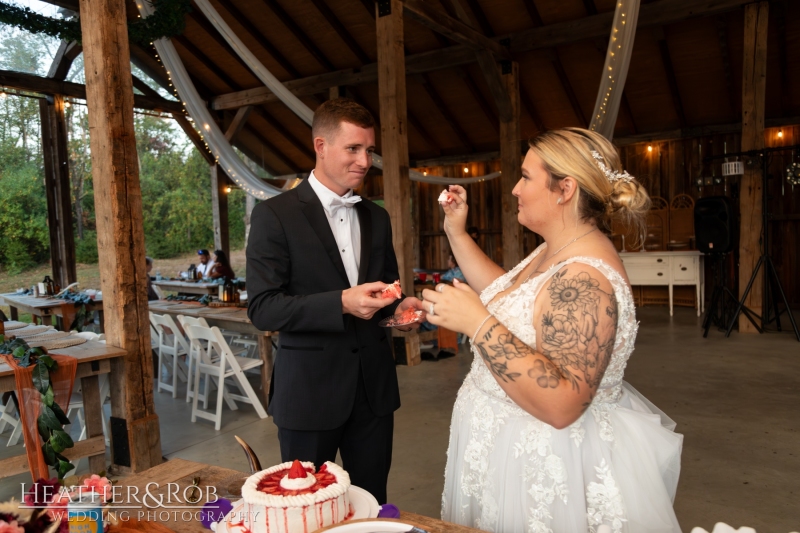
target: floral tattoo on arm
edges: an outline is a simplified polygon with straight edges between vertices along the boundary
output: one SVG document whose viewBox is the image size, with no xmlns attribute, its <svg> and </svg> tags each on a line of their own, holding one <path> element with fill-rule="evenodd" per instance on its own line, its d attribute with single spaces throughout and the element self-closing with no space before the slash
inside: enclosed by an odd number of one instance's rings
<svg viewBox="0 0 800 533">
<path fill-rule="evenodd" d="M 585 271 L 567 278 L 568 269 L 554 274 L 548 287 L 552 311 L 543 314 L 541 331 L 540 350 L 557 368 L 563 377 L 569 381 L 576 392 L 580 392 L 580 384 L 584 383 L 592 390 L 598 387 L 608 365 L 615 343 L 618 312 L 615 294 L 601 291 L 599 281 Z M 603 294 L 610 303 L 600 310 Z M 600 312 L 605 314 L 610 320 L 601 320 Z"/>
<path fill-rule="evenodd" d="M 567 277 L 568 270 L 554 274 L 548 289 L 552 312 L 545 313 L 542 319 L 540 351 L 548 360 L 535 359 L 532 367 L 527 370 L 527 376 L 543 389 L 554 389 L 558 387 L 562 379 L 569 381 L 576 392 L 580 392 L 581 383 L 588 385 L 591 397 L 594 389 L 598 387 L 608 365 L 615 341 L 618 313 L 615 295 L 601 290 L 599 282 L 584 271 L 572 277 Z M 510 333 L 499 333 L 494 339 L 494 330 L 502 324 L 495 322 L 475 345 L 491 372 L 503 383 L 516 382 L 523 374 L 508 369 L 509 361 L 535 355 L 535 350 Z M 608 305 L 601 311 L 602 295 L 608 299 Z M 600 320 L 602 311 L 610 320 Z"/>
</svg>

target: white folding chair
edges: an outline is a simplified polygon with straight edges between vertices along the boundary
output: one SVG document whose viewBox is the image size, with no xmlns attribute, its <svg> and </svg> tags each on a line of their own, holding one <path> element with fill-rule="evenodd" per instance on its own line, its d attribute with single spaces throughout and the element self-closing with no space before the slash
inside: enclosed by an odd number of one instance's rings
<svg viewBox="0 0 800 533">
<path fill-rule="evenodd" d="M 181 354 L 189 357 L 189 347 L 182 333 L 170 315 L 160 315 L 150 312 L 150 320 L 158 335 L 158 342 L 159 374 L 157 378 L 157 389 L 159 393 L 163 389 L 172 393 L 173 398 L 177 398 L 177 380 L 188 381 L 188 377 L 186 365 L 180 359 Z M 171 384 L 163 381 L 161 373 L 166 362 L 166 368 L 171 368 Z"/>
<path fill-rule="evenodd" d="M 260 400 L 245 376 L 244 371 L 263 365 L 262 360 L 234 356 L 227 342 L 218 327 L 209 328 L 190 324 L 186 329 L 192 348 L 198 355 L 194 377 L 194 391 L 192 410 L 192 423 L 196 422 L 198 416 L 215 422 L 215 430 L 219 430 L 221 426 L 223 400 L 226 394 L 229 399 L 228 404 L 232 410 L 238 409 L 234 401 L 238 401 L 252 404 L 260 418 L 266 418 L 267 414 Z M 215 414 L 198 409 L 200 378 L 203 373 L 206 377 L 204 410 L 207 406 L 208 389 L 212 380 L 217 382 L 217 398 Z M 245 395 L 233 394 L 226 390 L 225 380 L 230 378 Z"/>
<path fill-rule="evenodd" d="M 78 386 L 73 392 L 67 411 L 66 415 L 70 420 L 70 429 L 74 424 L 78 424 L 80 431 L 77 441 L 87 440 L 88 433 L 85 421 L 85 416 L 83 399 L 81 390 Z M 103 407 L 110 395 L 110 384 L 107 374 L 99 374 L 99 382 L 101 405 L 102 412 L 101 413 L 102 427 L 106 446 L 110 446 L 110 433 L 106 416 Z M 79 458 L 75 464 L 76 472 L 80 462 L 84 458 Z"/>
<path fill-rule="evenodd" d="M 2 410 L 0 410 L 0 434 L 5 430 L 6 426 L 10 426 L 12 428 L 12 432 L 7 442 L 7 446 L 12 446 L 17 444 L 21 436 L 22 425 L 19 420 L 14 414 L 16 410 L 13 399 L 10 397 L 5 405 L 0 404 L 2 406 Z"/>
<path fill-rule="evenodd" d="M 153 284 L 152 287 L 156 295 L 158 296 L 159 300 L 164 300 L 165 296 L 163 290 L 157 285 Z"/>
</svg>

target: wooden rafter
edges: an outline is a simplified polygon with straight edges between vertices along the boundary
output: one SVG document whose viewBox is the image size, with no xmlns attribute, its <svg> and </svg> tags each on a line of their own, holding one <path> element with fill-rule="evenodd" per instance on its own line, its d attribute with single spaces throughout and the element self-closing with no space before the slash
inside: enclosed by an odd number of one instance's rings
<svg viewBox="0 0 800 533">
<path fill-rule="evenodd" d="M 503 59 L 510 59 L 510 55 L 507 49 L 498 42 L 487 37 L 463 22 L 455 19 L 434 8 L 429 4 L 421 0 L 404 0 L 403 4 L 405 13 L 427 27 L 445 36 L 449 39 L 476 51 L 481 50 L 486 50 Z"/>
<path fill-rule="evenodd" d="M 239 150 L 254 163 L 263 169 L 272 176 L 282 175 L 284 173 L 279 171 L 265 162 L 262 154 L 258 154 L 255 152 L 247 145 L 242 142 L 237 142 L 235 146 Z"/>
<path fill-rule="evenodd" d="M 512 53 L 548 48 L 594 38 L 607 38 L 610 31 L 613 13 L 602 13 L 597 15 L 567 22 L 543 26 L 508 36 L 494 38 L 498 41 L 503 38 L 510 39 Z M 699 5 L 695 0 L 661 0 L 657 2 L 642 5 L 637 26 L 641 28 L 673 23 L 688 19 L 719 14 L 738 8 L 749 0 L 710 0 Z M 331 86 L 355 86 L 366 83 L 374 83 L 378 78 L 377 64 L 372 63 L 356 69 L 345 69 L 290 81 L 284 84 L 295 94 L 301 96 L 327 92 Z M 440 70 L 470 64 L 476 61 L 474 50 L 462 45 L 456 45 L 450 47 L 406 56 L 406 74 L 411 75 Z M 278 99 L 265 88 L 248 90 L 246 94 L 226 94 L 213 99 L 212 104 L 213 109 L 229 109 L 243 105 L 268 103 Z"/>
<path fill-rule="evenodd" d="M 434 87 L 432 81 L 428 75 L 423 75 L 424 82 L 423 86 L 436 107 L 450 127 L 456 134 L 464 147 L 473 152 L 474 148 L 468 136 L 449 109 L 444 101 Z"/>
<path fill-rule="evenodd" d="M 496 133 L 499 133 L 499 119 L 492 108 L 490 104 L 484 96 L 470 72 L 465 69 L 459 69 L 459 73 L 466 86 L 492 126 Z"/>
<path fill-rule="evenodd" d="M 276 0 L 261 0 L 281 21 L 310 54 L 324 67 L 328 70 L 335 70 L 335 67 L 319 48 L 313 42 L 282 7 Z"/>
<path fill-rule="evenodd" d="M 208 34 L 214 42 L 232 58 L 233 62 L 238 64 L 255 78 L 257 79 L 246 64 L 237 53 L 211 23 L 205 17 L 199 9 L 195 7 L 195 10 L 189 13 L 188 17 L 192 19 L 204 32 Z"/>
<path fill-rule="evenodd" d="M 676 114 L 678 118 L 680 126 L 683 128 L 687 126 L 687 122 L 678 85 L 671 58 L 667 41 L 662 29 L 657 27 L 656 32 L 660 52 L 665 73 L 675 109 Z"/>
<path fill-rule="evenodd" d="M 245 126 L 248 119 L 254 108 L 254 106 L 244 106 L 246 107 L 239 108 L 236 113 L 231 122 L 226 129 L 225 134 L 225 138 L 232 143 Z"/>
<path fill-rule="evenodd" d="M 312 162 L 314 162 L 316 157 L 308 142 L 305 143 L 298 139 L 285 128 L 283 124 L 282 124 L 264 109 L 259 106 L 256 110 L 256 115 L 263 120 L 277 133 L 283 137 L 299 151 L 304 155 Z"/>
<path fill-rule="evenodd" d="M 780 79 L 780 108 L 782 116 L 789 113 L 791 108 L 791 83 L 788 75 L 787 48 L 786 15 L 786 2 L 777 2 L 773 5 L 776 12 L 774 19 L 776 21 L 778 41 L 778 59 Z"/>
<path fill-rule="evenodd" d="M 291 63 L 272 43 L 263 32 L 258 29 L 230 0 L 218 0 L 219 4 L 223 7 L 262 48 L 292 77 L 296 78 L 301 77 L 299 73 Z"/>
<path fill-rule="evenodd" d="M 339 36 L 348 48 L 349 48 L 362 64 L 367 64 L 372 61 L 369 57 L 331 9 L 323 0 L 311 0 L 314 5 Z"/>
<path fill-rule="evenodd" d="M 539 132 L 543 132 L 547 130 L 533 102 L 530 98 L 523 84 L 520 81 L 520 99 L 523 109 L 526 111 L 533 121 Z"/>
<path fill-rule="evenodd" d="M 154 53 L 135 45 L 131 45 L 130 50 L 130 58 L 132 63 L 160 86 L 166 90 L 171 91 L 170 82 L 164 66 L 156 58 Z"/>
<path fill-rule="evenodd" d="M 369 14 L 372 18 L 374 20 L 376 16 L 375 13 L 375 0 L 359 0 Z"/>
<path fill-rule="evenodd" d="M 589 14 L 590 16 L 599 14 L 598 13 L 597 8 L 594 2 L 594 0 L 583 0 L 583 3 L 588 16 Z"/>
<path fill-rule="evenodd" d="M 82 51 L 82 46 L 75 42 L 70 42 L 62 40 L 46 77 L 61 80 L 65 79 L 74 61 Z"/>
<path fill-rule="evenodd" d="M 627 116 L 632 128 L 632 133 L 637 135 L 638 130 L 628 98 L 627 93 L 623 90 L 621 101 L 621 107 L 623 111 Z"/>
<path fill-rule="evenodd" d="M 544 25 L 539 12 L 533 0 L 523 0 L 523 3 L 526 9 L 534 24 L 534 27 L 539 27 Z"/>
<path fill-rule="evenodd" d="M 576 94 L 575 93 L 565 69 L 557 51 L 558 50 L 552 50 L 551 63 L 559 79 L 565 94 L 568 98 L 571 106 L 580 126 L 586 128 L 588 124 L 587 120 Z"/>
<path fill-rule="evenodd" d="M 186 117 L 179 114 L 173 114 L 174 119 L 184 132 L 204 159 L 210 165 L 215 163 L 215 159 L 212 153 L 206 148 L 202 139 Z"/>
<path fill-rule="evenodd" d="M 243 131 L 254 137 L 274 156 L 278 159 L 292 172 L 296 172 L 298 169 L 296 163 L 284 155 L 282 150 L 279 149 L 262 134 L 253 128 L 246 126 Z"/>
<path fill-rule="evenodd" d="M 478 1 L 476 0 L 466 0 L 477 21 L 480 26 L 482 32 L 489 37 L 494 37 L 495 33 L 488 21 L 488 19 L 485 14 Z M 452 0 L 455 2 L 459 2 L 461 0 Z"/>
<path fill-rule="evenodd" d="M 0 85 L 11 88 L 45 94 L 58 94 L 73 98 L 86 99 L 86 87 L 80 84 L 41 77 L 35 75 L 13 71 L 0 70 Z M 167 100 L 159 96 L 155 97 L 143 95 L 134 95 L 134 104 L 135 108 L 183 113 L 183 107 L 181 102 Z"/>
<path fill-rule="evenodd" d="M 235 91 L 241 91 L 241 86 L 235 81 L 207 56 L 196 46 L 184 36 L 177 36 L 172 39 L 177 43 L 215 76 L 226 85 Z"/>
</svg>

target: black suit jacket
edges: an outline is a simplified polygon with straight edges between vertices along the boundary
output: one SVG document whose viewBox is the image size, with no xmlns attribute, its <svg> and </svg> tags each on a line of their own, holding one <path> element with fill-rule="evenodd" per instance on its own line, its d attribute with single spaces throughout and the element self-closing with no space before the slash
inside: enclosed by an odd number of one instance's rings
<svg viewBox="0 0 800 533">
<path fill-rule="evenodd" d="M 341 292 L 350 287 L 340 253 L 320 200 L 308 182 L 304 180 L 298 187 L 259 204 L 253 209 L 247 253 L 248 316 L 257 328 L 264 331 L 280 331 L 279 344 L 269 395 L 269 412 L 279 427 L 296 430 L 328 430 L 342 426 L 352 410 L 360 368 L 371 408 L 376 416 L 388 415 L 400 407 L 400 403 L 395 364 L 385 329 L 377 325 L 380 320 L 394 312 L 396 303 L 381 310 L 370 320 L 363 320 L 342 312 Z M 384 209 L 365 199 L 353 206 L 358 212 L 361 238 L 358 284 L 377 281 L 391 283 L 399 278 L 389 216 Z"/>
</svg>

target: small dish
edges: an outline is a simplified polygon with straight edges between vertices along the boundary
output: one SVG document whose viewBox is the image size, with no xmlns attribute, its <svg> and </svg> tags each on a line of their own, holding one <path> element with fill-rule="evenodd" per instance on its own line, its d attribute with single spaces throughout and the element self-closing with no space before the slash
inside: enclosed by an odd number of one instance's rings
<svg viewBox="0 0 800 533">
<path fill-rule="evenodd" d="M 406 312 L 394 315 L 386 318 L 379 322 L 378 326 L 385 327 L 400 327 L 416 323 L 420 323 L 424 321 L 423 316 L 423 311 L 419 310 L 414 310 L 413 313 L 409 313 L 406 316 Z M 410 307 L 407 311 L 411 309 Z"/>
</svg>

